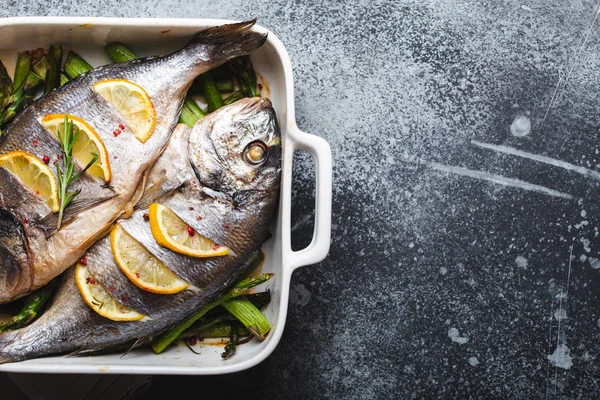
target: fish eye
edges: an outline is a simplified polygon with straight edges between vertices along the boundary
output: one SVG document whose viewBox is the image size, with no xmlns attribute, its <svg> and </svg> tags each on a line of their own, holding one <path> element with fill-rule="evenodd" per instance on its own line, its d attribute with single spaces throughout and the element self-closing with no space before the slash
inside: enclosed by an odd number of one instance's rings
<svg viewBox="0 0 600 400">
<path fill-rule="evenodd" d="M 259 141 L 255 141 L 250 143 L 246 148 L 244 153 L 244 157 L 247 162 L 252 165 L 259 165 L 265 161 L 268 155 L 268 147 L 263 142 Z"/>
</svg>

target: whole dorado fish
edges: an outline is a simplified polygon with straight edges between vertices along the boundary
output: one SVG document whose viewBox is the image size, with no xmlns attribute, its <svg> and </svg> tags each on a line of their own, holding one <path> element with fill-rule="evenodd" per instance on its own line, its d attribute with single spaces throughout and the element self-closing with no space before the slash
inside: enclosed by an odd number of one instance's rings
<svg viewBox="0 0 600 400">
<path fill-rule="evenodd" d="M 163 151 L 176 124 L 183 99 L 194 78 L 232 58 L 250 53 L 265 43 L 266 35 L 252 31 L 254 21 L 212 27 L 197 34 L 180 50 L 165 56 L 144 58 L 125 63 L 102 66 L 80 76 L 42 97 L 21 113 L 0 137 L 0 159 L 10 160 L 0 171 L 0 304 L 16 299 L 44 285 L 82 257 L 88 247 L 104 235 L 114 221 L 124 213 L 130 213 L 141 192 L 136 192 L 145 174 Z M 38 165 L 47 164 L 51 175 L 57 175 L 56 163 L 60 162 L 61 152 L 58 137 L 65 115 L 77 125 L 81 136 L 84 131 L 104 149 L 96 166 L 103 168 L 100 177 L 85 173 L 69 187 L 69 192 L 81 191 L 66 209 L 62 226 L 58 229 L 57 202 L 51 204 L 17 176 L 24 160 L 38 160 Z M 86 165 L 86 161 L 78 164 L 80 170 Z"/>
<path fill-rule="evenodd" d="M 69 354 L 88 354 L 135 341 L 139 346 L 206 305 L 241 278 L 269 234 L 279 196 L 281 168 L 281 138 L 275 113 L 268 99 L 254 97 L 244 99 L 222 108 L 199 120 L 192 130 L 181 124 L 176 128 L 167 148 L 150 171 L 146 185 L 146 192 L 130 218 L 118 220 L 113 229 L 122 229 L 190 285 L 176 294 L 158 294 L 143 290 L 131 282 L 116 264 L 111 247 L 112 234 L 99 240 L 86 252 L 84 262 L 94 278 L 94 285 L 101 283 L 123 305 L 145 315 L 144 319 L 124 322 L 106 318 L 91 310 L 79 293 L 76 272 L 82 265 L 68 269 L 51 305 L 40 318 L 25 328 L 0 334 L 0 363 L 14 362 L 48 355 Z M 148 217 L 148 204 L 158 204 L 175 212 L 195 235 L 201 235 L 229 249 L 228 254 L 209 258 L 192 257 L 157 246 Z"/>
</svg>

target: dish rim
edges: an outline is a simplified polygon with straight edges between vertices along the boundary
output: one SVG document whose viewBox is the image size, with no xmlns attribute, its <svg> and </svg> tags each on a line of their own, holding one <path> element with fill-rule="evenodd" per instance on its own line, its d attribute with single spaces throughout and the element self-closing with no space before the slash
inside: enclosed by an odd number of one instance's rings
<svg viewBox="0 0 600 400">
<path fill-rule="evenodd" d="M 286 93 L 285 101 L 287 115 L 285 121 L 287 134 L 284 155 L 287 176 L 282 176 L 281 198 L 278 212 L 281 220 L 281 296 L 279 304 L 277 324 L 274 328 L 269 341 L 258 353 L 241 362 L 234 362 L 215 367 L 156 365 L 129 366 L 127 365 L 69 364 L 68 360 L 61 363 L 34 363 L 30 360 L 26 363 L 8 363 L 0 365 L 0 372 L 39 373 L 72 373 L 85 374 L 89 373 L 175 375 L 216 375 L 234 373 L 254 367 L 263 361 L 275 350 L 282 336 L 287 317 L 291 277 L 294 270 L 300 267 L 317 263 L 326 258 L 330 248 L 331 225 L 332 169 L 331 150 L 327 141 L 317 136 L 305 133 L 298 129 L 295 117 L 293 76 L 291 60 L 287 51 L 281 40 L 270 30 L 256 22 L 253 29 L 267 34 L 267 43 L 271 44 L 281 60 Z M 315 159 L 316 183 L 314 229 L 312 241 L 305 249 L 297 251 L 291 250 L 291 174 L 293 154 L 297 150 L 305 150 Z M 46 16 L 0 17 L 0 27 L 31 25 L 40 26 L 73 26 L 104 25 L 112 27 L 190 27 L 199 26 L 206 27 L 238 22 L 239 20 L 207 18 L 135 18 Z"/>
</svg>

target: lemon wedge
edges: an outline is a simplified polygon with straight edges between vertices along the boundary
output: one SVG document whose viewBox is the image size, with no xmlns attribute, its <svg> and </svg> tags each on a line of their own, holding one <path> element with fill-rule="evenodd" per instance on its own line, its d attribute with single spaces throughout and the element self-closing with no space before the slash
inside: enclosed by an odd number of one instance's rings
<svg viewBox="0 0 600 400">
<path fill-rule="evenodd" d="M 24 186 L 44 199 L 49 208 L 54 212 L 58 212 L 60 208 L 59 206 L 58 187 L 54 176 L 49 167 L 44 163 L 34 156 L 28 153 L 20 151 L 15 151 L 0 156 L 0 168 L 4 168 L 17 177 Z"/>
<path fill-rule="evenodd" d="M 229 253 L 229 248 L 225 246 L 221 246 L 196 232 L 171 210 L 163 205 L 154 202 L 149 208 L 149 219 L 152 233 L 158 244 L 173 251 L 190 256 L 202 258 L 207 257 L 224 256 Z"/>
<path fill-rule="evenodd" d="M 69 121 L 73 123 L 74 130 L 73 134 L 76 134 L 76 128 L 80 133 L 73 147 L 73 156 L 78 162 L 83 169 L 93 158 L 92 153 L 98 154 L 98 159 L 86 172 L 95 177 L 102 179 L 106 182 L 111 181 L 111 168 L 107 150 L 103 141 L 92 127 L 87 122 L 80 118 L 72 115 L 67 115 Z M 43 117 L 41 125 L 56 138 L 63 134 L 65 114 L 50 114 Z"/>
<path fill-rule="evenodd" d="M 144 315 L 128 307 L 122 305 L 96 280 L 87 267 L 79 262 L 76 267 L 76 283 L 80 293 L 85 302 L 95 311 L 102 316 L 115 321 L 134 321 L 142 319 Z"/>
<path fill-rule="evenodd" d="M 156 113 L 150 97 L 142 87 L 130 81 L 122 79 L 115 79 L 113 80 L 106 80 L 98 82 L 93 86 L 94 90 L 109 102 L 113 106 L 118 110 L 125 119 L 129 128 L 135 136 L 140 142 L 144 143 L 149 139 L 153 132 L 156 125 Z"/>
<path fill-rule="evenodd" d="M 136 285 L 142 289 L 150 292 L 162 294 L 171 294 L 179 292 L 187 288 L 189 284 L 179 278 L 163 263 L 154 256 L 148 250 L 125 231 L 118 223 L 111 232 L 110 236 L 113 255 L 115 260 L 125 275 Z"/>
</svg>

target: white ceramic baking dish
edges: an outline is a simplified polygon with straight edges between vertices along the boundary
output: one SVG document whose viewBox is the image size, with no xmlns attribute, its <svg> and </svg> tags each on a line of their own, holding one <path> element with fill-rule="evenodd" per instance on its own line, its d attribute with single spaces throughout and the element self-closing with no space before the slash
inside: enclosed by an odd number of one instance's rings
<svg viewBox="0 0 600 400">
<path fill-rule="evenodd" d="M 157 356 L 150 349 L 134 351 L 124 356 L 110 355 L 87 357 L 48 357 L 0 365 L 0 371 L 34 373 L 82 373 L 204 375 L 232 373 L 255 366 L 271 354 L 277 345 L 283 333 L 287 312 L 291 275 L 296 268 L 321 262 L 329 252 L 331 224 L 332 162 L 330 147 L 324 139 L 300 131 L 295 122 L 293 79 L 290 59 L 284 46 L 274 33 L 257 24 L 255 30 L 268 33 L 268 40 L 263 46 L 250 55 L 252 63 L 268 87 L 265 94 L 271 99 L 278 116 L 283 138 L 282 183 L 279 211 L 273 225 L 273 237 L 262 247 L 267 255 L 263 272 L 274 272 L 275 276 L 261 288 L 270 288 L 272 300 L 265 313 L 273 328 L 265 341 L 254 340 L 239 347 L 235 355 L 226 361 L 221 358 L 222 346 L 204 345 L 194 348 L 201 353 L 196 355 L 184 345 L 174 346 Z M 18 51 L 60 44 L 77 52 L 95 66 L 110 63 L 102 47 L 109 41 L 120 41 L 129 45 L 141 56 L 149 54 L 164 54 L 179 48 L 195 33 L 205 28 L 235 21 L 212 19 L 137 19 L 50 17 L 0 18 L 0 58 L 8 69 L 14 65 Z M 310 245 L 301 251 L 291 251 L 291 197 L 293 153 L 297 150 L 307 151 L 314 158 L 316 171 L 316 200 L 314 236 Z"/>
</svg>

